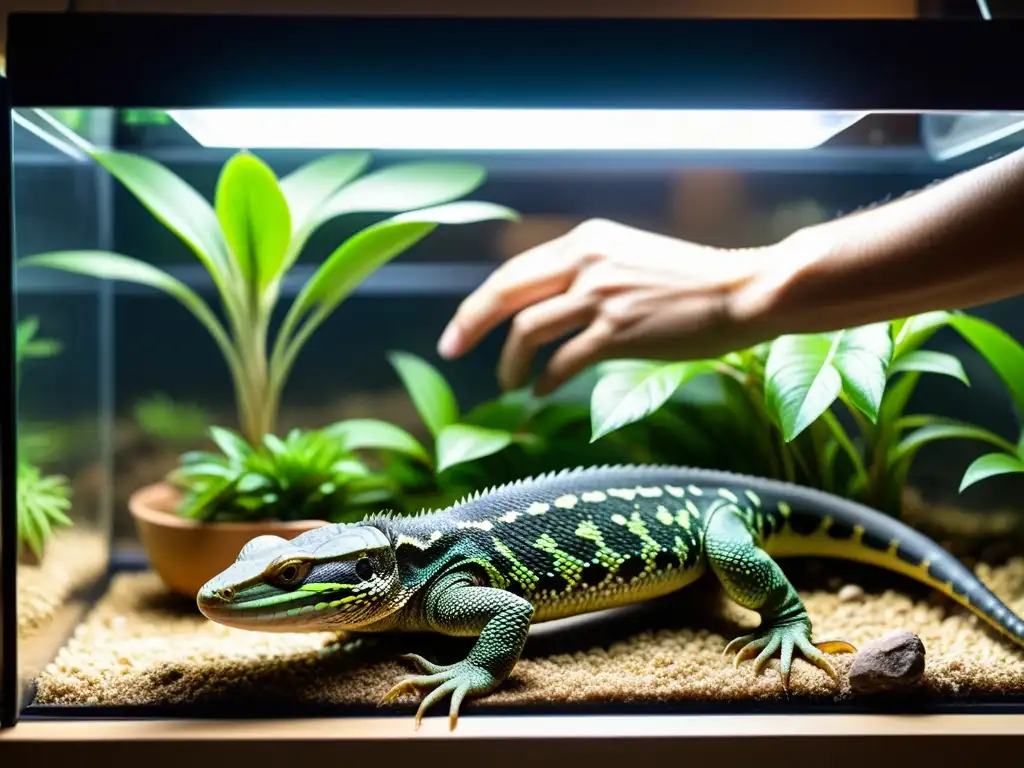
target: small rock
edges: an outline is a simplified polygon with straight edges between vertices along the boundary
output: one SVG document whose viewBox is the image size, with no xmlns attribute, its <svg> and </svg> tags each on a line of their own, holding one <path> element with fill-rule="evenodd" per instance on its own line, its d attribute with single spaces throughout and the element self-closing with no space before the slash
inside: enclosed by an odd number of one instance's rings
<svg viewBox="0 0 1024 768">
<path fill-rule="evenodd" d="M 900 630 L 865 644 L 851 666 L 849 677 L 851 689 L 857 692 L 867 692 L 892 689 L 910 685 L 917 682 L 923 674 L 925 667 L 925 646 L 918 636 L 908 631 Z"/>
<path fill-rule="evenodd" d="M 858 600 L 863 597 L 864 591 L 859 585 L 853 584 L 847 584 L 839 590 L 837 597 L 842 602 L 853 602 Z"/>
</svg>

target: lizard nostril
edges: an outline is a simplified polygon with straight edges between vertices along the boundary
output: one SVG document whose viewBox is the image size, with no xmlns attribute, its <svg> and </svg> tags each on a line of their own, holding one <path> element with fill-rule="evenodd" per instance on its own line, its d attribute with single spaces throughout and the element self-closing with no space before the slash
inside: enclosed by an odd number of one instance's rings
<svg viewBox="0 0 1024 768">
<path fill-rule="evenodd" d="M 221 598 L 225 600 L 231 600 L 234 595 L 234 590 L 229 587 L 224 587 L 219 590 L 218 593 Z"/>
</svg>

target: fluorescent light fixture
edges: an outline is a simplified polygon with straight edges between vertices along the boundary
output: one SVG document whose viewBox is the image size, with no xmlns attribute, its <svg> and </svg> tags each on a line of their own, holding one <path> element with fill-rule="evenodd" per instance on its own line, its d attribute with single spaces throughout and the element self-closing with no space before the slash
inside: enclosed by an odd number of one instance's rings
<svg viewBox="0 0 1024 768">
<path fill-rule="evenodd" d="M 168 110 L 168 114 L 203 147 L 266 149 L 462 150 L 466 151 L 545 150 L 802 150 L 814 148 L 861 119 L 865 113 L 792 110 L 652 110 L 576 109 L 349 108 L 289 109 L 204 109 Z"/>
<path fill-rule="evenodd" d="M 923 144 L 934 159 L 944 162 L 1013 138 L 1013 146 L 1019 146 L 1024 135 L 1024 112 L 976 112 L 961 114 L 928 114 L 922 116 L 921 125 Z"/>
</svg>

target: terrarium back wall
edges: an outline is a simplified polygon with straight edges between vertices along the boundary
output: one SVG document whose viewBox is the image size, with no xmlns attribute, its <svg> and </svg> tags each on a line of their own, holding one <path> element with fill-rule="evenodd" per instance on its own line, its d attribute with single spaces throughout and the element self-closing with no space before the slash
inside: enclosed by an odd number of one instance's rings
<svg viewBox="0 0 1024 768">
<path fill-rule="evenodd" d="M 571 171 L 507 166 L 489 169 L 487 181 L 473 196 L 509 206 L 522 213 L 522 222 L 441 228 L 377 273 L 314 334 L 297 361 L 285 393 L 279 428 L 322 425 L 345 418 L 367 415 L 388 419 L 425 438 L 425 429 L 385 354 L 393 349 L 412 352 L 440 368 L 466 409 L 499 393 L 494 373 L 505 331 L 501 328 L 469 356 L 451 364 L 436 357 L 435 342 L 463 296 L 501 261 L 588 218 L 602 217 L 696 241 L 730 248 L 769 243 L 803 226 L 918 189 L 943 174 L 792 172 L 745 172 L 726 169 L 607 170 L 585 165 Z M 128 495 L 141 486 L 159 479 L 175 465 L 177 454 L 202 442 L 202 424 L 235 424 L 232 390 L 222 357 L 204 329 L 173 300 L 121 284 L 116 288 L 116 480 L 117 536 L 135 537 L 126 507 Z M 971 397 L 964 397 L 963 384 L 943 376 L 923 381 L 912 404 L 919 409 L 969 420 L 1014 440 L 1013 415 L 1001 385 L 985 364 L 954 334 L 939 333 L 932 345 L 961 356 L 972 384 Z M 993 479 L 958 496 L 957 481 L 968 464 L 985 448 L 967 441 L 949 441 L 922 449 L 913 480 L 934 497 L 978 507 L 1002 506 L 1021 482 L 1014 477 Z M 209 286 L 208 278 L 187 248 L 120 187 L 115 188 L 114 207 L 114 249 L 196 276 L 198 287 Z M 375 219 L 371 216 L 348 216 L 328 224 L 310 241 L 299 264 L 317 264 L 343 239 Z M 211 153 L 200 160 L 160 159 L 211 200 L 224 154 Z M 977 310 L 1018 338 L 1024 338 L 1018 302 L 1011 301 Z M 307 154 L 259 153 L 282 175 L 309 159 Z M 159 424 L 161 402 L 175 406 L 173 434 Z M 425 270 L 414 278 L 402 271 L 410 266 Z"/>
</svg>

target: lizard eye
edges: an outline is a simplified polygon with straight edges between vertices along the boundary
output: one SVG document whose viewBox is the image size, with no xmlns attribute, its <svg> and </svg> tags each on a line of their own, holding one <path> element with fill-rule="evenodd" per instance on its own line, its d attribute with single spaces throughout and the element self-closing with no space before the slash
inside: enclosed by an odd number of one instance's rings
<svg viewBox="0 0 1024 768">
<path fill-rule="evenodd" d="M 271 580 L 280 586 L 291 586 L 303 581 L 309 570 L 309 565 L 302 562 L 291 561 L 284 563 L 276 568 L 271 576 Z"/>
<path fill-rule="evenodd" d="M 363 581 L 368 581 L 373 577 L 374 573 L 373 565 L 369 559 L 365 557 L 363 557 L 356 562 L 355 569 L 356 575 Z"/>
</svg>

